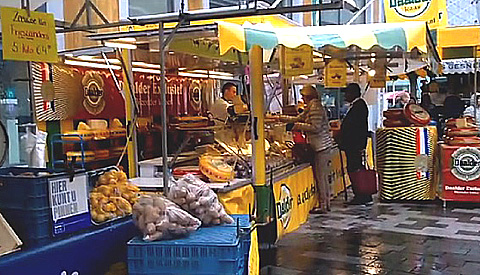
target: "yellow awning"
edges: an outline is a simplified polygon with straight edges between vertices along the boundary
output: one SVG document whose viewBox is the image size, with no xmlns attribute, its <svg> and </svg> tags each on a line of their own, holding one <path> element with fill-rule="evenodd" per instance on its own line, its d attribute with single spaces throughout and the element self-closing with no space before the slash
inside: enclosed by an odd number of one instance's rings
<svg viewBox="0 0 480 275">
<path fill-rule="evenodd" d="M 261 24 L 257 25 L 247 24 L 243 26 L 229 22 L 218 22 L 219 28 L 219 35 L 220 53 L 225 54 L 229 49 L 234 48 L 240 51 L 247 51 L 254 45 L 259 45 L 265 49 L 271 49 L 279 45 L 283 45 L 287 47 L 294 48 L 304 44 L 320 49 L 324 47 L 331 46 L 341 49 L 345 49 L 351 46 L 356 46 L 364 50 L 368 50 L 374 47 L 380 47 L 387 50 L 399 47 L 405 51 L 410 51 L 415 48 L 424 53 L 427 53 L 427 40 L 428 30 L 426 24 L 422 22 L 389 23 L 377 24 L 347 25 L 304 27 L 276 28 L 267 24 Z"/>
<path fill-rule="evenodd" d="M 480 46 L 480 26 L 470 26 L 466 27 L 451 27 L 441 28 L 437 30 L 437 38 L 438 46 L 442 48 L 463 47 Z"/>
</svg>

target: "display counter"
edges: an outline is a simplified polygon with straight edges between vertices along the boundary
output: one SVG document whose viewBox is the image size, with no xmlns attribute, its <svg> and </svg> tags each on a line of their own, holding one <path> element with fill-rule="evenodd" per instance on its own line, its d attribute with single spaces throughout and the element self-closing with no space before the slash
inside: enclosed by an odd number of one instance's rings
<svg viewBox="0 0 480 275">
<path fill-rule="evenodd" d="M 380 192 L 380 198 L 383 200 L 431 200 L 436 198 L 434 175 L 435 175 L 434 163 L 437 147 L 437 132 L 434 126 L 427 127 L 403 127 L 381 128 L 377 130 L 377 151 L 376 149 L 377 170 L 379 178 Z"/>
</svg>

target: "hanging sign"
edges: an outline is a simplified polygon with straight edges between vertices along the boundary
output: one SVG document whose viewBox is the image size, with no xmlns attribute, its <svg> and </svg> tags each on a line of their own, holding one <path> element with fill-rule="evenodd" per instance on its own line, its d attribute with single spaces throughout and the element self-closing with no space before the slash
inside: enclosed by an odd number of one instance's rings
<svg viewBox="0 0 480 275">
<path fill-rule="evenodd" d="M 375 73 L 373 76 L 369 75 L 368 78 L 369 83 L 371 88 L 382 88 L 386 87 L 386 60 L 384 59 L 377 59 L 372 65 L 375 71 Z"/>
<path fill-rule="evenodd" d="M 293 49 L 281 46 L 280 51 L 280 68 L 281 72 L 284 77 L 289 77 L 303 75 L 309 75 L 313 73 L 313 47 L 306 45 L 301 46 Z"/>
<path fill-rule="evenodd" d="M 384 0 L 385 14 L 386 22 L 389 23 L 394 22 L 417 21 L 423 21 L 427 22 L 430 28 L 436 28 L 446 26 L 448 22 L 447 17 L 446 0 Z"/>
<path fill-rule="evenodd" d="M 3 59 L 7 60 L 30 61 L 34 61 L 54 63 L 58 62 L 57 45 L 54 16 L 50 13 L 46 13 L 30 11 L 30 15 L 28 15 L 26 10 L 8 7 L 1 7 L 0 12 L 2 27 Z"/>
<path fill-rule="evenodd" d="M 332 60 L 328 62 L 325 68 L 325 74 L 324 72 L 325 80 L 325 88 L 342 88 L 347 86 L 347 63 L 343 60 L 336 59 L 332 59 Z"/>
</svg>

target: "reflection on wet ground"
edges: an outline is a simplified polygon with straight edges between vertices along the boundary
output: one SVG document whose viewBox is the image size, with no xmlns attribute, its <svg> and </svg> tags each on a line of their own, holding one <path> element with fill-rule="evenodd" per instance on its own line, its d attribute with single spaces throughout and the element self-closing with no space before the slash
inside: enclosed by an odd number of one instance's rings
<svg viewBox="0 0 480 275">
<path fill-rule="evenodd" d="M 287 235 L 277 243 L 275 248 L 261 251 L 261 274 L 424 274 L 480 274 L 480 205 L 452 205 L 447 209 L 443 209 L 440 203 L 376 203 L 372 206 L 344 206 L 341 198 L 337 198 L 333 204 L 332 212 L 321 215 L 311 215 L 308 222 L 295 232 Z"/>
</svg>

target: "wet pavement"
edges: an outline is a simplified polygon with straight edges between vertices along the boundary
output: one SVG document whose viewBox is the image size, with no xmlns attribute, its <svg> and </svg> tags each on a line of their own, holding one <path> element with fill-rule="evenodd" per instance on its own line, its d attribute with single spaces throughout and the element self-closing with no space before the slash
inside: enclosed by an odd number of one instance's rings
<svg viewBox="0 0 480 275">
<path fill-rule="evenodd" d="M 311 215 L 308 222 L 295 232 L 288 234 L 271 249 L 261 251 L 261 274 L 280 274 L 284 275 L 305 274 L 469 274 L 480 274 L 480 204 L 460 205 L 450 205 L 444 210 L 440 202 L 418 203 L 376 203 L 371 206 L 344 206 L 342 198 L 336 198 L 333 203 L 332 211 L 327 214 Z"/>
</svg>

